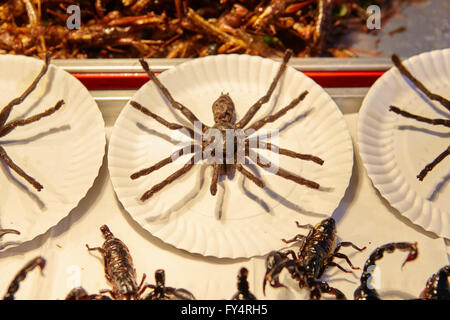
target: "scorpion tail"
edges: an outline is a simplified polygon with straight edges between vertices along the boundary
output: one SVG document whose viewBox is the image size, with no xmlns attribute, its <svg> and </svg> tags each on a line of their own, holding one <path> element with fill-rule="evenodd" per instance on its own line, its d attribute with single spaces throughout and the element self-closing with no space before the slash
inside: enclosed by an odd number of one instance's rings
<svg viewBox="0 0 450 320">
<path fill-rule="evenodd" d="M 27 265 L 20 270 L 10 284 L 6 293 L 4 297 L 4 300 L 14 300 L 14 296 L 17 291 L 18 291 L 19 287 L 19 283 L 25 279 L 28 273 L 29 272 L 33 270 L 34 268 L 39 267 L 41 271 L 41 274 L 44 268 L 46 263 L 45 259 L 39 256 L 30 261 Z"/>
<path fill-rule="evenodd" d="M 397 243 L 389 243 L 379 247 L 374 250 L 366 262 L 364 266 L 363 272 L 360 281 L 361 285 L 358 287 L 354 293 L 355 300 L 367 300 L 372 299 L 376 300 L 380 299 L 376 290 L 370 287 L 370 282 L 372 278 L 372 274 L 375 270 L 374 265 L 375 267 L 377 261 L 382 259 L 385 252 L 392 253 L 396 250 L 405 251 L 409 251 L 409 253 L 402 265 L 402 269 L 407 262 L 415 260 L 417 258 L 418 254 L 417 242 L 413 243 L 403 242 L 399 242 Z"/>
</svg>

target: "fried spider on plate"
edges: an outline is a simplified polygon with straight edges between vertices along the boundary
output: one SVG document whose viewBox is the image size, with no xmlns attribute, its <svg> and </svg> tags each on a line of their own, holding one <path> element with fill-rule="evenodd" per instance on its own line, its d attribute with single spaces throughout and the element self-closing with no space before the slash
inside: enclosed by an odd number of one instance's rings
<svg viewBox="0 0 450 320">
<path fill-rule="evenodd" d="M 221 152 L 221 156 L 215 157 L 216 153 L 212 152 L 214 160 L 207 164 L 213 166 L 213 171 L 210 191 L 212 195 L 216 195 L 219 176 L 233 174 L 236 170 L 262 188 L 266 187 L 264 181 L 245 168 L 249 157 L 261 168 L 279 176 L 310 188 L 319 189 L 320 185 L 316 182 L 309 180 L 278 167 L 273 170 L 273 164 L 262 161 L 253 148 L 269 149 L 282 155 L 314 162 L 322 166 L 324 162 L 321 158 L 307 154 L 302 154 L 286 149 L 280 148 L 270 143 L 260 142 L 254 147 L 250 142 L 248 135 L 256 132 L 267 124 L 275 121 L 283 116 L 290 110 L 297 106 L 307 95 L 308 91 L 302 92 L 285 107 L 273 114 L 262 118 L 248 125 L 262 106 L 269 101 L 281 77 L 287 68 L 287 64 L 293 52 L 291 50 L 287 50 L 280 66 L 265 95 L 253 104 L 239 121 L 234 121 L 235 115 L 235 107 L 230 95 L 222 93 L 218 99 L 213 103 L 212 108 L 215 123 L 211 127 L 204 124 L 186 107 L 174 100 L 168 89 L 164 86 L 150 69 L 145 60 L 141 59 L 140 63 L 149 76 L 167 100 L 172 108 L 180 111 L 196 128 L 201 127 L 201 141 L 194 139 L 195 133 L 193 129 L 176 123 L 171 123 L 147 109 L 134 100 L 130 102 L 131 106 L 172 130 L 181 130 L 193 139 L 188 152 L 185 147 L 176 151 L 170 156 L 147 168 L 141 170 L 131 175 L 133 180 L 149 174 L 174 161 L 184 154 L 195 153 L 184 166 L 143 194 L 141 200 L 147 200 L 160 190 L 185 174 L 192 169 L 196 158 L 208 158 L 213 144 L 218 145 Z M 228 147 L 227 134 L 230 130 L 243 133 L 241 144 L 234 141 L 232 151 Z M 208 134 L 212 129 L 220 133 L 211 138 Z M 238 132 L 233 139 L 240 135 Z"/>
<path fill-rule="evenodd" d="M 8 122 L 8 120 L 14 107 L 24 102 L 27 97 L 33 92 L 42 78 L 47 72 L 50 61 L 50 53 L 47 53 L 44 65 L 37 76 L 31 84 L 22 94 L 22 95 L 10 101 L 0 112 L 0 138 L 7 136 L 11 132 L 18 127 L 27 125 L 38 121 L 43 118 L 51 115 L 60 109 L 64 103 L 64 100 L 59 100 L 55 105 L 55 106 L 43 112 L 27 118 L 15 120 Z M 43 187 L 40 183 L 30 176 L 13 161 L 8 155 L 5 149 L 0 144 L 0 161 L 10 168 L 32 185 L 37 191 L 41 191 Z"/>
</svg>

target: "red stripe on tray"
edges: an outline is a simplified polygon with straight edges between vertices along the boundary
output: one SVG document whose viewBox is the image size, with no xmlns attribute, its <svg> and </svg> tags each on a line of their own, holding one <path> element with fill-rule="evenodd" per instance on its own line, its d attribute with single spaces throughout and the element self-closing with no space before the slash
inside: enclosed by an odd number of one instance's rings
<svg viewBox="0 0 450 320">
<path fill-rule="evenodd" d="M 143 73 L 71 73 L 79 80 L 90 90 L 103 90 L 126 89 L 138 89 L 149 80 L 148 75 Z M 320 71 L 316 72 L 312 71 L 313 72 L 303 72 L 310 77 L 320 85 L 327 88 L 338 87 L 369 87 L 386 71 L 350 71 L 324 72 Z"/>
</svg>

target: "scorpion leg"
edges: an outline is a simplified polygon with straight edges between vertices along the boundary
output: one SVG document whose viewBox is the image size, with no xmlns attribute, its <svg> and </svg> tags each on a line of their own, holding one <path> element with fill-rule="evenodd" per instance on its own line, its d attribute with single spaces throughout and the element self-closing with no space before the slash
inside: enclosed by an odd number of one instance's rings
<svg viewBox="0 0 450 320">
<path fill-rule="evenodd" d="M 360 270 L 360 268 L 358 267 L 354 267 L 354 266 L 351 262 L 347 255 L 340 253 L 334 253 L 332 257 L 334 258 L 335 257 L 340 258 L 346 260 L 346 261 L 350 267 L 354 270 Z"/>
<path fill-rule="evenodd" d="M 142 105 L 135 101 L 131 101 L 130 104 L 132 107 L 140 111 L 146 115 L 154 119 L 165 126 L 171 130 L 175 130 L 182 129 L 182 133 L 184 130 L 184 133 L 189 132 L 189 137 L 194 137 L 194 132 L 192 129 L 182 125 L 175 123 L 171 123 L 167 121 L 163 118 L 150 111 L 150 110 L 142 106 Z"/>
<path fill-rule="evenodd" d="M 298 234 L 291 239 L 285 240 L 287 239 L 281 239 L 283 242 L 287 244 L 300 241 L 304 242 L 307 237 L 303 235 L 299 234 Z"/>
<path fill-rule="evenodd" d="M 57 102 L 55 106 L 43 112 L 25 119 L 21 119 L 14 121 L 11 122 L 5 125 L 4 127 L 0 129 L 0 137 L 2 137 L 6 135 L 12 131 L 14 129 L 19 126 L 24 126 L 26 125 L 40 120 L 41 118 L 46 117 L 51 115 L 60 109 L 64 103 L 64 100 L 61 100 Z"/>
<path fill-rule="evenodd" d="M 293 53 L 289 48 L 285 53 L 283 60 L 276 75 L 273 80 L 266 94 L 261 98 L 252 106 L 250 108 L 241 120 L 236 124 L 237 128 L 244 128 L 251 120 L 259 110 L 263 104 L 267 103 L 270 99 L 276 86 L 285 70 L 286 70 L 287 64 Z"/>
<path fill-rule="evenodd" d="M 141 170 L 131 175 L 130 178 L 134 180 L 146 175 L 147 175 L 175 161 L 180 157 L 183 155 L 190 154 L 194 152 L 193 148 L 189 148 L 191 149 L 186 152 L 188 153 L 184 153 L 185 149 L 186 148 L 183 148 L 176 151 L 170 156 L 160 161 L 154 165 L 150 167 Z M 190 147 L 194 146 L 195 148 L 195 145 L 190 145 Z"/>
<path fill-rule="evenodd" d="M 41 271 L 41 274 L 45 266 L 46 262 L 44 258 L 40 257 L 36 257 L 24 266 L 18 273 L 11 282 L 3 299 L 6 300 L 14 300 L 14 296 L 17 292 L 19 288 L 19 283 L 25 279 L 28 273 L 34 269 L 34 268 L 39 267 Z"/>
<path fill-rule="evenodd" d="M 259 130 L 261 128 L 268 123 L 271 123 L 275 121 L 283 116 L 290 110 L 297 106 L 307 95 L 309 93 L 308 91 L 304 91 L 296 98 L 291 101 L 288 105 L 272 115 L 269 115 L 255 122 L 249 126 L 246 130 L 246 131 L 251 129 L 255 131 Z"/>
<path fill-rule="evenodd" d="M 167 99 L 172 107 L 182 112 L 185 117 L 193 124 L 196 122 L 200 122 L 201 123 L 199 119 L 186 107 L 180 103 L 174 100 L 168 89 L 162 84 L 149 67 L 147 62 L 142 58 L 139 60 L 143 68 L 149 76 L 151 80 L 152 80 Z M 202 122 L 202 126 L 207 127 L 203 124 Z"/>
<path fill-rule="evenodd" d="M 352 271 L 348 270 L 347 270 L 338 264 L 334 262 L 331 261 L 327 263 L 325 267 L 333 267 L 333 266 L 338 268 L 342 271 L 346 273 L 353 273 Z M 356 270 L 360 268 L 352 268 Z"/>
<path fill-rule="evenodd" d="M 30 93 L 34 90 L 41 79 L 46 73 L 47 72 L 50 60 L 50 53 L 47 53 L 45 60 L 44 66 L 42 68 L 40 72 L 29 87 L 23 93 L 20 97 L 16 98 L 11 101 L 1 110 L 0 115 L 0 127 L 3 127 L 7 120 L 8 119 L 13 107 L 23 102 Z"/>
<path fill-rule="evenodd" d="M 351 247 L 361 252 L 362 251 L 366 249 L 366 247 L 360 248 L 350 242 L 340 242 L 335 249 L 330 261 L 331 262 L 334 257 L 345 259 L 349 266 L 354 270 L 358 270 L 361 268 L 357 267 L 354 267 L 347 255 L 338 252 L 343 247 Z M 340 266 L 338 267 L 342 270 Z M 350 272 L 346 271 L 344 271 L 348 273 Z"/>
<path fill-rule="evenodd" d="M 194 160 L 195 156 L 193 156 L 182 168 L 178 170 L 174 173 L 161 182 L 154 186 L 149 190 L 142 195 L 141 200 L 141 201 L 145 201 L 152 197 L 153 195 L 178 178 L 182 176 L 192 169 L 192 168 L 194 164 Z"/>
<path fill-rule="evenodd" d="M 0 160 L 3 160 L 4 163 L 19 175 L 22 177 L 34 187 L 37 191 L 41 191 L 44 187 L 32 177 L 25 173 L 20 167 L 16 165 L 13 161 L 8 155 L 3 147 L 0 146 Z"/>
</svg>

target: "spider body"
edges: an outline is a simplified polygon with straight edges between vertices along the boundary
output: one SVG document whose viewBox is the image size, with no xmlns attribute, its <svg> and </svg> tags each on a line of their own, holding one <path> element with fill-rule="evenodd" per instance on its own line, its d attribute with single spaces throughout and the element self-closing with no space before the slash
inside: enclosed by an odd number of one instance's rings
<svg viewBox="0 0 450 320">
<path fill-rule="evenodd" d="M 272 151 L 286 156 L 315 162 L 319 165 L 323 165 L 323 160 L 315 156 L 299 153 L 278 147 L 269 143 L 252 144 L 248 137 L 260 129 L 268 123 L 272 123 L 283 116 L 299 104 L 309 92 L 304 91 L 288 105 L 274 114 L 264 117 L 248 125 L 261 107 L 270 100 L 273 92 L 285 70 L 292 54 L 292 50 L 287 50 L 279 69 L 265 95 L 250 107 L 242 119 L 236 121 L 236 111 L 234 102 L 228 93 L 223 93 L 212 103 L 212 110 L 214 121 L 213 126 L 208 126 L 203 123 L 187 108 L 173 98 L 168 90 L 159 80 L 150 69 L 147 63 L 141 58 L 140 63 L 151 79 L 169 102 L 171 107 L 180 111 L 191 123 L 196 128 L 201 127 L 200 142 L 199 135 L 191 128 L 175 123 L 171 123 L 147 109 L 134 100 L 130 102 L 131 106 L 157 121 L 172 130 L 184 129 L 193 139 L 188 152 L 185 148 L 176 151 L 169 157 L 148 168 L 143 169 L 131 175 L 131 179 L 136 179 L 149 174 L 172 162 L 187 152 L 194 155 L 183 167 L 144 193 L 140 200 L 147 200 L 166 186 L 185 174 L 192 169 L 195 159 L 207 160 L 207 165 L 213 168 L 210 191 L 213 196 L 217 193 L 217 186 L 220 176 L 233 174 L 237 171 L 263 189 L 265 185 L 263 180 L 244 167 L 251 161 L 263 169 L 289 180 L 311 188 L 317 189 L 321 186 L 313 181 L 306 179 L 280 168 L 274 168 L 274 164 L 261 161 L 254 149 L 268 147 Z"/>
</svg>

